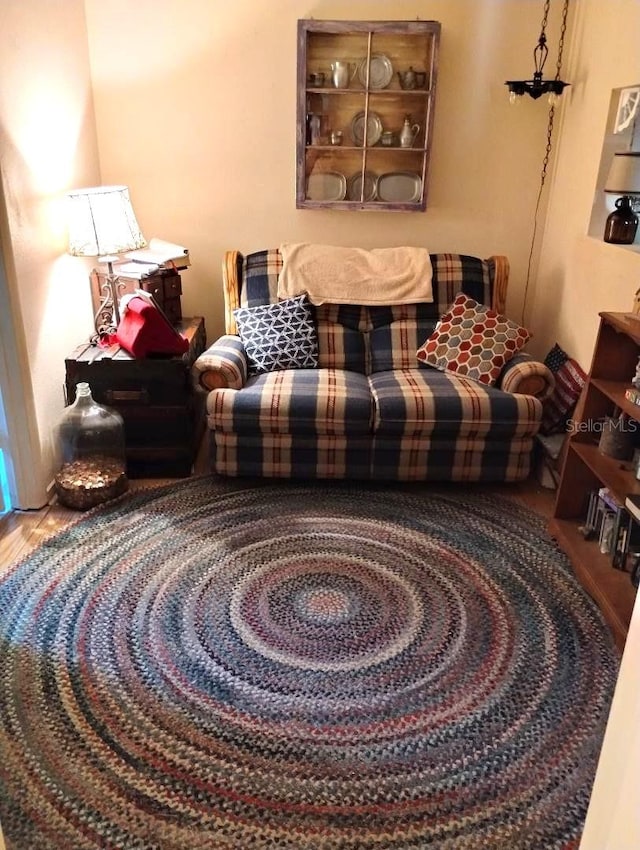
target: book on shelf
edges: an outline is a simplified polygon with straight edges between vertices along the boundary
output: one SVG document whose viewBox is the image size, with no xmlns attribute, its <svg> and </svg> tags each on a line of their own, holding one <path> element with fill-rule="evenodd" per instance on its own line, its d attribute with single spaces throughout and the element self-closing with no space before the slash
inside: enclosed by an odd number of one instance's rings
<svg viewBox="0 0 640 850">
<path fill-rule="evenodd" d="M 586 540 L 596 539 L 601 553 L 610 556 L 613 567 L 620 570 L 625 570 L 631 545 L 637 544 L 640 537 L 640 524 L 635 531 L 629 513 L 626 508 L 617 501 L 605 486 L 590 492 L 586 518 L 584 524 L 579 529 Z M 640 515 L 640 501 L 638 510 Z"/>
<path fill-rule="evenodd" d="M 141 280 L 155 273 L 161 268 L 158 264 L 129 261 L 118 263 L 113 266 L 116 275 Z"/>
<path fill-rule="evenodd" d="M 625 499 L 625 507 L 636 521 L 636 522 L 640 523 L 640 494 L 628 494 Z"/>
<path fill-rule="evenodd" d="M 600 499 L 598 490 L 594 490 L 589 495 L 589 501 L 586 522 L 580 529 L 585 539 L 589 539 L 600 536 L 602 520 L 604 514 L 602 501 Z"/>
<path fill-rule="evenodd" d="M 605 518 L 608 513 L 613 515 L 613 511 L 604 501 L 601 494 L 605 487 L 598 490 L 594 490 L 590 492 L 586 519 L 583 525 L 579 529 L 586 540 L 596 537 L 601 544 L 604 531 L 603 527 Z"/>
<path fill-rule="evenodd" d="M 617 569 L 625 570 L 632 523 L 629 515 L 625 508 L 621 507 L 616 514 L 612 534 L 610 551 L 612 562 L 612 566 Z"/>
<path fill-rule="evenodd" d="M 123 256 L 130 261 L 163 268 L 185 269 L 191 265 L 189 251 L 182 246 L 157 238 L 152 238 L 147 247 L 126 252 Z"/>
<path fill-rule="evenodd" d="M 616 511 L 622 506 L 620 503 L 607 487 L 601 487 L 598 491 L 598 496 L 604 503 L 608 507 L 612 510 Z"/>
<path fill-rule="evenodd" d="M 613 511 L 605 508 L 603 512 L 602 520 L 600 525 L 599 544 L 601 554 L 612 554 L 615 521 L 615 516 Z"/>
</svg>

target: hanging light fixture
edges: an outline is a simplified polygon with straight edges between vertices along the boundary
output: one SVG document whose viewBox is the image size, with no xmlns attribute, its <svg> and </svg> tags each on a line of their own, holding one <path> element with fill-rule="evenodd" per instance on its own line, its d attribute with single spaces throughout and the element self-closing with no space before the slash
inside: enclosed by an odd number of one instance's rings
<svg viewBox="0 0 640 850">
<path fill-rule="evenodd" d="M 556 75 L 554 79 L 543 79 L 543 73 L 549 50 L 547 46 L 546 29 L 550 4 L 550 0 L 545 0 L 541 31 L 537 44 L 533 51 L 534 65 L 535 69 L 531 80 L 509 80 L 505 82 L 509 90 L 510 103 L 517 103 L 525 93 L 534 99 L 537 99 L 544 94 L 548 94 L 548 99 L 551 104 L 555 104 L 565 87 L 571 85 L 559 79 L 564 41 L 569 0 L 564 0 L 564 4 L 556 70 Z"/>
</svg>

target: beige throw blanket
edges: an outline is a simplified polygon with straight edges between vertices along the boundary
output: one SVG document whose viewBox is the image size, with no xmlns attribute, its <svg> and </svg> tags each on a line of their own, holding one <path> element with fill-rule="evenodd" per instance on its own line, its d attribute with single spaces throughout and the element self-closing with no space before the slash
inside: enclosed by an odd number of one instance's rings
<svg viewBox="0 0 640 850">
<path fill-rule="evenodd" d="M 306 293 L 313 304 L 331 303 L 365 305 L 369 306 L 432 302 L 432 269 L 429 253 L 426 249 L 411 247 L 382 248 L 370 250 L 305 243 L 285 243 L 279 247 L 283 260 L 283 267 L 278 279 L 278 298 L 285 299 Z"/>
</svg>

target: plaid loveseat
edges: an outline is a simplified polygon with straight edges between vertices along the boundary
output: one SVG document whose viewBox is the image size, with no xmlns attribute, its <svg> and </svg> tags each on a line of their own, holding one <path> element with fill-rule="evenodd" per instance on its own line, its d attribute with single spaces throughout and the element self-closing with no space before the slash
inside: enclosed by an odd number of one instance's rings
<svg viewBox="0 0 640 850">
<path fill-rule="evenodd" d="M 503 311 L 509 270 L 505 257 L 486 260 L 457 254 L 432 254 L 434 302 L 427 304 L 373 307 L 326 304 L 315 308 L 320 361 L 316 369 L 285 369 L 264 374 L 250 374 L 243 346 L 236 332 L 233 309 L 277 302 L 277 279 L 283 263 L 279 251 L 271 249 L 246 255 L 228 251 L 223 264 L 227 332 L 196 360 L 192 373 L 196 387 L 207 394 L 207 421 L 210 432 L 212 471 L 227 476 L 376 479 L 380 480 L 517 481 L 528 476 L 534 438 L 540 426 L 543 399 L 553 390 L 553 377 L 548 368 L 521 353 L 507 364 L 495 388 L 418 364 L 415 354 L 459 291 Z"/>
</svg>

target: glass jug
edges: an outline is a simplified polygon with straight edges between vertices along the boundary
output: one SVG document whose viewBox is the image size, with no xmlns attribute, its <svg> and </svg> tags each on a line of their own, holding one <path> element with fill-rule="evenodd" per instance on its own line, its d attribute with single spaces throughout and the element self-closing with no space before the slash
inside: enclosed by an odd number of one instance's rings
<svg viewBox="0 0 640 850">
<path fill-rule="evenodd" d="M 65 409 L 58 423 L 56 434 L 60 468 L 55 477 L 55 491 L 61 504 L 74 509 L 86 510 L 124 493 L 128 488 L 125 459 L 124 421 L 118 412 L 97 403 L 92 397 L 89 383 L 83 382 L 77 385 L 75 402 Z"/>
</svg>

